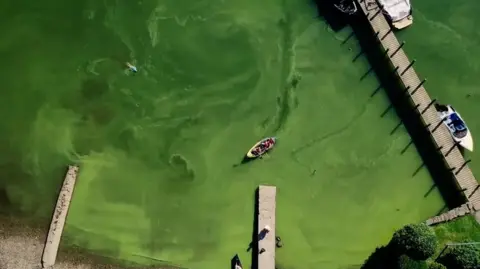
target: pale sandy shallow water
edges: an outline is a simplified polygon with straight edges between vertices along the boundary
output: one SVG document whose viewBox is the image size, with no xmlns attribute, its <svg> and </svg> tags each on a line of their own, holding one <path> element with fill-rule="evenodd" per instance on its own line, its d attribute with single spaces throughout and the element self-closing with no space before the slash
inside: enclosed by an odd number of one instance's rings
<svg viewBox="0 0 480 269">
<path fill-rule="evenodd" d="M 196 269 L 225 267 L 237 252 L 247 266 L 251 258 L 245 251 L 251 237 L 254 189 L 260 183 L 278 185 L 278 231 L 286 245 L 278 251 L 278 262 L 286 268 L 343 268 L 360 264 L 376 246 L 386 242 L 394 229 L 406 223 L 422 221 L 444 207 L 439 194 L 435 191 L 424 197 L 433 183 L 425 170 L 411 177 L 421 162 L 413 147 L 400 155 L 410 138 L 403 129 L 390 136 L 399 119 L 392 113 L 379 117 L 389 104 L 383 92 L 369 98 L 378 83 L 373 75 L 359 81 L 369 67 L 363 57 L 351 64 L 358 51 L 354 38 L 341 45 L 351 30 L 334 33 L 316 15 L 316 11 L 306 2 L 269 0 L 260 4 L 254 1 L 209 1 L 181 4 L 176 1 L 145 1 L 127 4 L 119 1 L 63 2 L 0 4 L 2 14 L 0 26 L 6 37 L 0 43 L 0 55 L 7 64 L 0 67 L 5 77 L 0 107 L 4 116 L 0 128 L 2 132 L 0 182 L 14 208 L 30 213 L 40 219 L 47 218 L 66 164 L 79 161 L 82 170 L 67 224 L 65 244 L 74 244 L 107 256 L 149 264 L 161 260 Z M 429 78 L 429 90 L 458 107 L 474 132 L 479 131 L 473 116 L 476 112 L 475 61 L 467 53 L 475 53 L 475 35 L 429 9 L 428 4 L 421 3 L 414 27 L 399 35 L 407 41 L 407 51 L 418 60 L 418 71 Z M 257 140 L 266 135 L 277 135 L 279 144 L 269 158 L 236 167 L 245 151 Z M 123 72 L 121 62 L 135 60 L 140 72 L 134 77 Z M 472 41 L 459 43 L 450 40 L 448 26 L 456 31 L 462 40 L 471 35 Z M 453 94 L 441 85 L 451 85 L 462 93 L 472 92 L 472 97 Z M 421 31 L 428 31 L 445 37 L 426 39 Z M 445 49 L 461 56 L 439 56 Z M 426 51 L 425 39 L 436 46 Z"/>
</svg>

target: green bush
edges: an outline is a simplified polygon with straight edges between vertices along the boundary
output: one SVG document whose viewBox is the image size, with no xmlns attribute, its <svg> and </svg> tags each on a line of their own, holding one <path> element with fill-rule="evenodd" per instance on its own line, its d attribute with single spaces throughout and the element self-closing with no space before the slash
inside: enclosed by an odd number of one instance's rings
<svg viewBox="0 0 480 269">
<path fill-rule="evenodd" d="M 444 265 L 436 262 L 432 262 L 428 267 L 428 269 L 447 269 Z"/>
<path fill-rule="evenodd" d="M 403 255 L 399 257 L 397 263 L 397 269 L 427 269 L 427 265 L 425 261 L 420 261 L 411 259 L 411 258 L 406 255 Z"/>
<path fill-rule="evenodd" d="M 451 247 L 449 251 L 444 255 L 440 258 L 440 262 L 448 268 L 459 269 L 475 269 L 480 268 L 480 258 L 478 250 L 475 246 L 471 245 L 461 245 L 459 246 Z"/>
<path fill-rule="evenodd" d="M 437 245 L 437 239 L 433 230 L 425 224 L 421 223 L 422 224 L 410 224 L 395 232 L 392 239 L 390 243 L 397 251 L 400 255 L 404 254 L 412 259 L 417 260 L 425 260 L 434 255 Z"/>
</svg>

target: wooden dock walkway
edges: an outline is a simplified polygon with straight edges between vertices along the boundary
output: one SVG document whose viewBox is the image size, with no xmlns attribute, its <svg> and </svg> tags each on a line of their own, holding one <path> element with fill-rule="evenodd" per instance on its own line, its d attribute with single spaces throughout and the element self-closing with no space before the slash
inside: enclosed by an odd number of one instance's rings
<svg viewBox="0 0 480 269">
<path fill-rule="evenodd" d="M 268 226 L 270 228 L 269 231 L 264 238 L 258 241 L 258 248 L 259 252 L 258 257 L 258 269 L 275 269 L 275 257 L 276 245 L 275 238 L 276 236 L 275 231 L 276 209 L 276 186 L 268 186 L 260 185 L 258 192 L 258 232 L 260 232 Z"/>
<path fill-rule="evenodd" d="M 472 209 L 471 210 L 470 204 L 467 203 L 460 206 L 449 211 L 439 215 L 431 218 L 426 221 L 426 224 L 430 226 L 433 225 L 438 224 L 452 220 L 466 215 L 471 213 Z"/>
<path fill-rule="evenodd" d="M 432 139 L 443 156 L 447 167 L 450 170 L 457 183 L 458 187 L 462 190 L 467 202 L 472 206 L 473 211 L 480 211 L 480 191 L 477 191 L 479 185 L 463 156 L 458 148 L 455 144 L 448 129 L 441 121 L 431 99 L 423 85 L 425 81 L 421 81 L 415 71 L 412 67 L 413 63 L 407 57 L 396 37 L 377 4 L 375 0 L 357 0 L 362 12 L 365 14 L 374 34 L 378 39 L 380 44 L 388 57 L 395 72 L 402 82 L 414 108 L 416 109 L 424 124 L 431 134 Z"/>
</svg>

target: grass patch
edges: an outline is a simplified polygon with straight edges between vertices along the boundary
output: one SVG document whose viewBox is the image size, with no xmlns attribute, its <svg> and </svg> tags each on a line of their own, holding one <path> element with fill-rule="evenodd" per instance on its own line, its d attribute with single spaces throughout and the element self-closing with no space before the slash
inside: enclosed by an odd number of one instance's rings
<svg viewBox="0 0 480 269">
<path fill-rule="evenodd" d="M 434 226 L 434 230 L 437 236 L 439 243 L 439 247 L 443 248 L 446 243 L 471 242 L 480 242 L 480 225 L 473 216 L 468 215 L 455 220 Z"/>
</svg>

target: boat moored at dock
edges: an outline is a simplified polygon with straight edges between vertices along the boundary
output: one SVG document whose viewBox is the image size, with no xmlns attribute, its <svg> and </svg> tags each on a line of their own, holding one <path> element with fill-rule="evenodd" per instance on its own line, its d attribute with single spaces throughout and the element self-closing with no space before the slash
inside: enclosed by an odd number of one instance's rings
<svg viewBox="0 0 480 269">
<path fill-rule="evenodd" d="M 435 106 L 439 114 L 439 115 L 443 122 L 447 127 L 451 134 L 453 139 L 461 146 L 469 151 L 473 151 L 473 139 L 471 135 L 470 131 L 463 120 L 458 112 L 450 105 L 442 105 L 436 104 Z"/>
<path fill-rule="evenodd" d="M 383 11 L 384 15 L 389 19 L 393 27 L 398 30 L 403 29 L 409 26 L 413 23 L 412 10 L 411 3 L 410 5 L 410 0 L 378 0 L 378 2 Z"/>
</svg>

